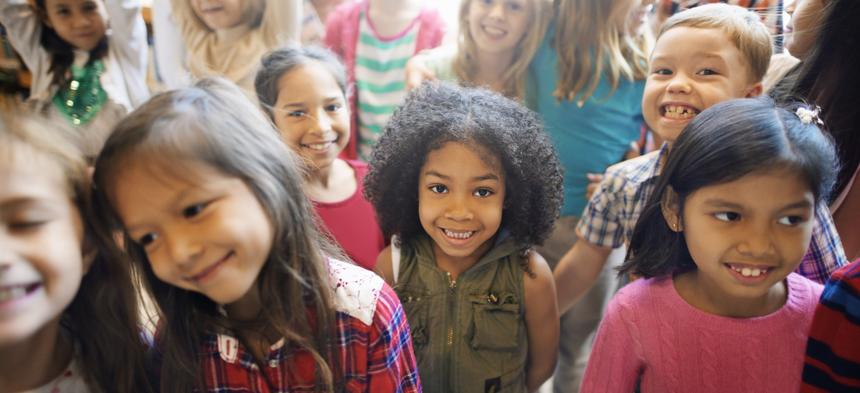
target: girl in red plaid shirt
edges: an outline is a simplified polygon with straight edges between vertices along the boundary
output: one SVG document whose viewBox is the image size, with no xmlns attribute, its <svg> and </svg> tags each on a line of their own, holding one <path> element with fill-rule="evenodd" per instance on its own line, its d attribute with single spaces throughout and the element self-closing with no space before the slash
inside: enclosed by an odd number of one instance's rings
<svg viewBox="0 0 860 393">
<path fill-rule="evenodd" d="M 191 87 L 158 95 L 122 122 L 109 139 L 94 172 L 102 231 L 123 230 L 125 246 L 161 313 L 154 350 L 159 366 L 162 392 L 292 392 L 299 391 L 350 392 L 420 392 L 420 388 L 409 331 L 401 305 L 390 288 L 370 271 L 336 260 L 341 254 L 316 228 L 312 207 L 303 193 L 300 162 L 281 141 L 267 117 L 233 85 L 220 79 L 205 79 Z"/>
</svg>

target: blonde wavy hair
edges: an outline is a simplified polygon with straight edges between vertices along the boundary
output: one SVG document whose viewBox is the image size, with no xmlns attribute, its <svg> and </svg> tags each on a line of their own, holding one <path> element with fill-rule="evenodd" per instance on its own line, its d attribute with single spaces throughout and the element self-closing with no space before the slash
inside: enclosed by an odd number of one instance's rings
<svg viewBox="0 0 860 393">
<path fill-rule="evenodd" d="M 642 0 L 555 0 L 555 7 L 557 22 L 555 36 L 552 44 L 558 55 L 558 79 L 556 89 L 553 94 L 557 99 L 572 101 L 578 97 L 577 104 L 581 106 L 594 92 L 601 78 L 605 74 L 614 91 L 621 78 L 632 80 L 641 80 L 647 77 L 648 58 L 653 44 L 653 38 L 645 23 L 636 31 L 632 31 L 628 25 L 628 15 L 633 6 Z"/>
<path fill-rule="evenodd" d="M 522 99 L 524 95 L 526 77 L 531 60 L 542 42 L 551 16 L 551 5 L 550 0 L 526 0 L 530 15 L 526 32 L 514 50 L 513 62 L 502 77 L 504 81 L 502 94 L 514 98 Z M 474 84 L 478 73 L 476 59 L 478 48 L 469 28 L 469 8 L 472 2 L 481 0 L 462 0 L 459 11 L 459 25 L 458 48 L 453 65 L 453 70 L 458 79 L 466 85 Z"/>
</svg>

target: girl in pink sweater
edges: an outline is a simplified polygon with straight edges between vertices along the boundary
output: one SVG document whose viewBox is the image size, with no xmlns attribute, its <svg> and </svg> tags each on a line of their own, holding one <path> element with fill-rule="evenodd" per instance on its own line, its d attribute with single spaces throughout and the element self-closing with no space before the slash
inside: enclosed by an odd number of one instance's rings
<svg viewBox="0 0 860 393">
<path fill-rule="evenodd" d="M 776 107 L 770 99 L 738 99 L 715 105 L 696 116 L 676 142 L 634 231 L 627 259 L 620 272 L 644 277 L 621 290 L 612 300 L 602 321 L 584 378 L 582 392 L 631 392 L 637 384 L 642 392 L 790 392 L 799 389 L 806 340 L 821 286 L 791 272 L 798 266 L 810 242 L 816 203 L 827 194 L 833 184 L 835 155 L 831 142 L 818 130 L 816 113 L 804 107 L 788 110 Z"/>
</svg>

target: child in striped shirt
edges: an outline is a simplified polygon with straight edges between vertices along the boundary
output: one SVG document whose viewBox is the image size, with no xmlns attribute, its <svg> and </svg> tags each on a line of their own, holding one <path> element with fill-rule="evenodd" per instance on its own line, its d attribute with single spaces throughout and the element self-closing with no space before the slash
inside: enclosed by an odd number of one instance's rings
<svg viewBox="0 0 860 393">
<path fill-rule="evenodd" d="M 405 81 L 405 67 L 409 58 L 421 50 L 440 46 L 444 33 L 444 23 L 436 10 L 425 6 L 424 2 L 416 0 L 363 0 L 342 5 L 329 16 L 326 26 L 325 44 L 339 55 L 347 66 L 349 82 L 353 89 L 350 99 L 353 135 L 357 137 L 351 140 L 344 153 L 348 159 L 358 156 L 366 160 L 394 109 L 403 102 L 406 94 Z"/>
</svg>

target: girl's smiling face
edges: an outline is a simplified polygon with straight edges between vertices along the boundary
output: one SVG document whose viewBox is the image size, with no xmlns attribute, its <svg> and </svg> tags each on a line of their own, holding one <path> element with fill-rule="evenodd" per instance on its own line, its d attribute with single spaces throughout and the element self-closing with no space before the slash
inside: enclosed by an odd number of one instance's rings
<svg viewBox="0 0 860 393">
<path fill-rule="evenodd" d="M 800 263 L 809 245 L 814 221 L 814 198 L 807 182 L 791 170 L 767 170 L 749 174 L 737 180 L 701 188 L 688 195 L 684 202 L 680 227 L 691 256 L 697 267 L 695 274 L 698 291 L 711 301 L 716 309 L 730 310 L 746 304 L 755 304 L 768 298 L 772 291 L 781 291 L 779 285 Z M 668 223 L 677 223 L 676 207 L 663 210 Z"/>
<path fill-rule="evenodd" d="M 59 37 L 77 49 L 89 51 L 95 48 L 105 35 L 107 27 L 107 16 L 104 5 L 101 0 L 44 0 L 46 24 L 56 32 Z"/>
<path fill-rule="evenodd" d="M 152 162 L 158 159 L 133 155 L 121 162 L 125 166 L 113 175 L 114 181 L 108 192 L 112 203 L 128 234 L 145 252 L 154 274 L 162 281 L 185 290 L 201 293 L 216 303 L 229 306 L 236 305 L 249 312 L 259 307 L 255 291 L 251 291 L 272 247 L 274 231 L 267 214 L 253 192 L 241 179 L 227 175 L 208 165 L 198 162 Z M 175 175 L 177 167 L 181 167 L 183 175 Z"/>
<path fill-rule="evenodd" d="M 213 30 L 218 30 L 231 28 L 243 23 L 247 7 L 251 5 L 245 3 L 258 0 L 182 0 L 185 1 L 190 1 L 192 9 L 200 20 L 209 28 Z"/>
<path fill-rule="evenodd" d="M 505 194 L 505 175 L 498 158 L 476 145 L 457 142 L 449 142 L 429 152 L 419 175 L 418 205 L 420 224 L 434 242 L 434 251 L 437 261 L 444 259 L 462 266 L 471 266 L 492 247 L 493 240 L 501 225 Z"/>
<path fill-rule="evenodd" d="M 307 64 L 298 66 L 283 75 L 278 82 L 278 96 L 273 109 L 274 122 L 287 144 L 303 158 L 315 170 L 329 168 L 349 141 L 350 121 L 344 93 L 327 67 L 317 61 L 312 61 Z"/>
<path fill-rule="evenodd" d="M 488 53 L 495 53 L 499 52 L 510 53 L 514 51 L 528 30 L 528 25 L 534 11 L 533 1 L 544 1 L 542 0 L 472 0 L 469 4 L 467 13 L 469 33 L 473 38 L 479 50 Z"/>
<path fill-rule="evenodd" d="M 83 246 L 83 225 L 77 208 L 69 195 L 69 187 L 60 168 L 46 159 L 30 153 L 25 161 L 21 146 L 16 154 L 0 153 L 4 167 L 0 169 L 0 346 L 20 341 L 31 336 L 47 325 L 57 320 L 76 295 L 83 275 L 87 267 L 82 256 Z"/>
</svg>

